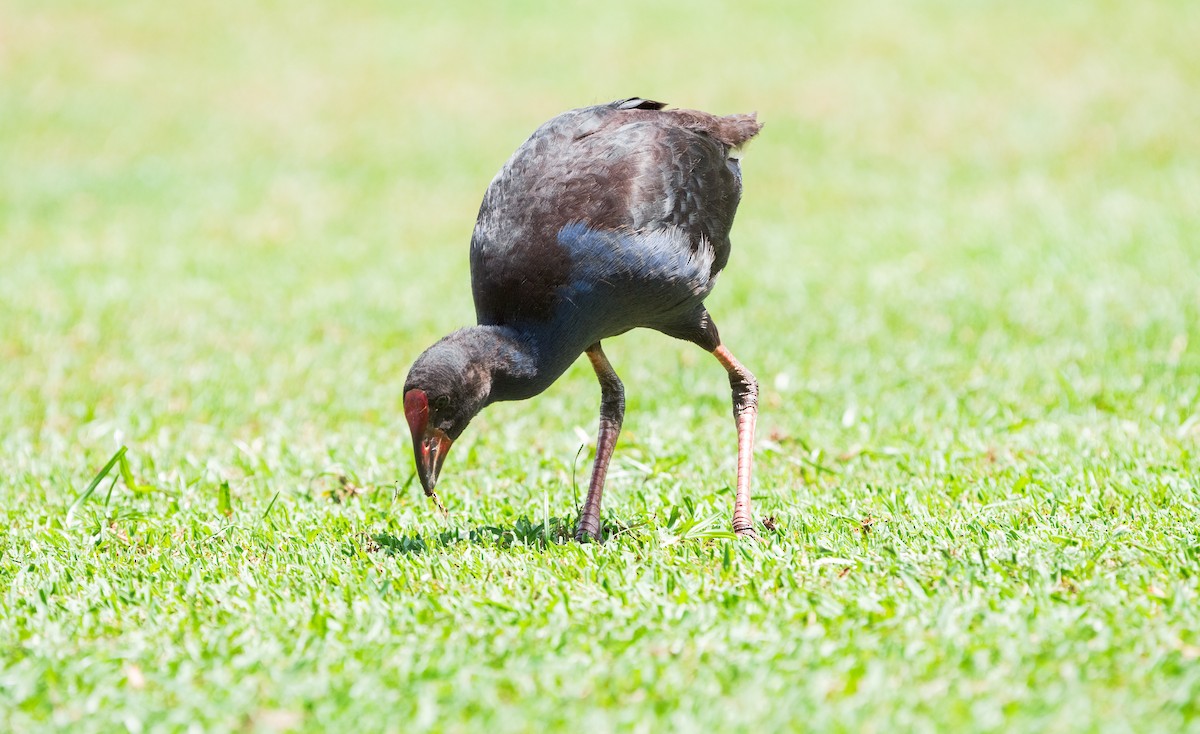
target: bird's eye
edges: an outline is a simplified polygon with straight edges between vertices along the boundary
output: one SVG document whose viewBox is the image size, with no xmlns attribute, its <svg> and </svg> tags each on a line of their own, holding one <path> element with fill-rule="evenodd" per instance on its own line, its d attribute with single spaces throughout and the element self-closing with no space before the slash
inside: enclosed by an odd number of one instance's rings
<svg viewBox="0 0 1200 734">
<path fill-rule="evenodd" d="M 446 395 L 439 395 L 434 401 L 434 407 L 439 410 L 444 410 L 449 407 L 450 403 L 450 398 Z"/>
</svg>

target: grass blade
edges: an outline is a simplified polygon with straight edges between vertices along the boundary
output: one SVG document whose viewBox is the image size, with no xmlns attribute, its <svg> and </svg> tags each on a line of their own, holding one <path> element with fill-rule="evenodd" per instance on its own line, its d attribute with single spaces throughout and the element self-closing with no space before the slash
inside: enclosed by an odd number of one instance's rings
<svg viewBox="0 0 1200 734">
<path fill-rule="evenodd" d="M 88 500 L 100 483 L 127 452 L 127 446 L 121 446 L 100 471 L 95 476 L 87 487 L 73 502 L 68 510 L 65 523 L 67 527 L 72 526 L 79 508 Z"/>
<path fill-rule="evenodd" d="M 218 511 L 226 517 L 232 516 L 233 512 L 230 487 L 228 481 L 222 481 L 219 487 L 218 502 Z"/>
<path fill-rule="evenodd" d="M 263 513 L 262 518 L 265 521 L 269 516 L 279 496 L 280 492 L 276 491 L 269 503 L 267 507 Z"/>
</svg>

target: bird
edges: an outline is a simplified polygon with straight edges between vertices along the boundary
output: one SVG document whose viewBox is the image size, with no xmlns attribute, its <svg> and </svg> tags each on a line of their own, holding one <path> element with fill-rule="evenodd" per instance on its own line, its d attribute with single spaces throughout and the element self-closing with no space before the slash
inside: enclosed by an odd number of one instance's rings
<svg viewBox="0 0 1200 734">
<path fill-rule="evenodd" d="M 413 363 L 403 386 L 403 404 L 421 487 L 441 505 L 434 490 L 449 450 L 477 414 L 491 403 L 529 399 L 549 388 L 582 353 L 591 362 L 600 386 L 600 418 L 591 477 L 575 534 L 578 542 L 601 541 L 601 503 L 608 467 L 625 415 L 624 386 L 602 349 L 602 341 L 640 327 L 695 344 L 712 354 L 729 375 L 737 437 L 737 476 L 732 527 L 737 536 L 758 539 L 751 509 L 751 478 L 759 383 L 723 342 L 704 302 L 730 257 L 730 231 L 742 191 L 741 147 L 762 129 L 755 113 L 720 116 L 635 97 L 563 112 L 539 127 L 512 155 L 486 189 L 470 242 L 470 272 L 477 324 L 456 330 L 430 346 Z"/>
</svg>

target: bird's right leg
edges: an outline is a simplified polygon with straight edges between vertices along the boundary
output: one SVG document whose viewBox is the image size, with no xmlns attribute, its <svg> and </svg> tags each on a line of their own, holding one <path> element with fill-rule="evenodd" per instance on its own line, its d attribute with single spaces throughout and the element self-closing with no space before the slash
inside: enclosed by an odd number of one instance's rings
<svg viewBox="0 0 1200 734">
<path fill-rule="evenodd" d="M 739 362 L 723 343 L 714 322 L 705 308 L 699 305 L 678 327 L 663 330 L 669 335 L 690 341 L 710 352 L 727 371 L 732 393 L 733 412 L 737 433 L 737 469 L 733 524 L 736 536 L 758 539 L 751 510 L 751 481 L 758 400 L 758 383 L 753 374 Z"/>
<path fill-rule="evenodd" d="M 751 480 L 754 436 L 757 413 L 758 384 L 753 374 L 739 362 L 724 345 L 720 344 L 712 352 L 728 373 L 732 392 L 733 410 L 738 436 L 737 476 L 733 525 L 735 533 L 740 537 L 758 538 L 751 512 Z"/>
<path fill-rule="evenodd" d="M 598 377 L 601 388 L 600 422 L 593 468 L 587 496 L 576 533 L 577 540 L 583 542 L 588 539 L 600 540 L 600 514 L 602 494 L 608 466 L 622 425 L 625 406 L 623 385 L 597 342 L 585 351 Z"/>
</svg>

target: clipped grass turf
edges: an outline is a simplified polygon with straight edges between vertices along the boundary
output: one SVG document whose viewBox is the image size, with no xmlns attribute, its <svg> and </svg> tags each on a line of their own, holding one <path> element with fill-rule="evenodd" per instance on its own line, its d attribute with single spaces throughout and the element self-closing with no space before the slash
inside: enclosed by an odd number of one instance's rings
<svg viewBox="0 0 1200 734">
<path fill-rule="evenodd" d="M 1200 8 L 1193 3 L 801 3 L 480 5 L 15 2 L 0 7 L 0 727 L 6 730 L 493 731 L 561 730 L 1200 731 L 1200 534 L 1200 125 Z M 496 169 L 537 123 L 566 108 L 637 94 L 719 112 L 758 111 L 768 127 L 749 149 L 733 258 L 709 304 L 728 344 L 762 381 L 755 513 L 778 524 L 762 546 L 729 540 L 735 448 L 725 373 L 701 350 L 646 332 L 605 343 L 630 400 L 604 503 L 611 536 L 604 547 L 567 543 L 590 459 L 599 389 L 584 363 L 535 401 L 489 408 L 453 449 L 440 488 L 452 514 L 443 520 L 416 488 L 399 393 L 408 363 L 437 336 L 472 319 L 466 249 L 480 195 Z"/>
</svg>

